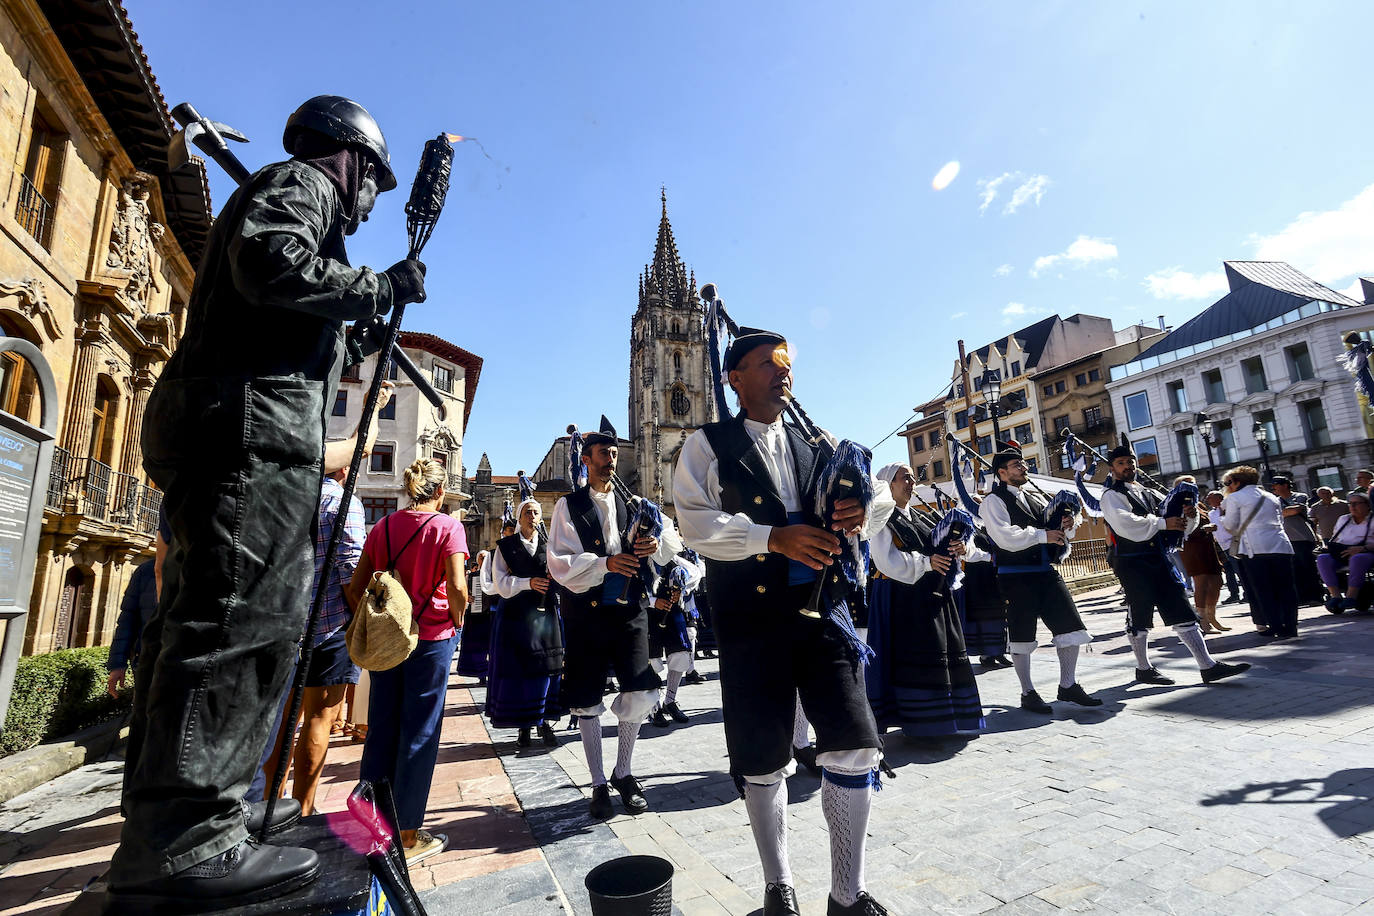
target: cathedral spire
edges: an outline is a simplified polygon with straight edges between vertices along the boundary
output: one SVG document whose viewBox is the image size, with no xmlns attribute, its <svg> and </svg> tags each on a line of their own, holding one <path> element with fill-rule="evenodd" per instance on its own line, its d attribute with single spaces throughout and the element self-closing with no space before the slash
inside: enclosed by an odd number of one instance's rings
<svg viewBox="0 0 1374 916">
<path fill-rule="evenodd" d="M 687 271 L 679 255 L 666 208 L 666 187 L 661 187 L 661 217 L 652 262 L 647 271 L 645 286 L 645 296 L 657 295 L 664 303 L 672 305 L 685 304 L 689 295 Z"/>
</svg>

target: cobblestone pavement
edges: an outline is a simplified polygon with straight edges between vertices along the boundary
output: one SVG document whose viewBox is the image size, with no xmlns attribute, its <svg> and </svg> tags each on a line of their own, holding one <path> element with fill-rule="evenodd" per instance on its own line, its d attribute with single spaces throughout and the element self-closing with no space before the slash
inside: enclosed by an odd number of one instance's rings
<svg viewBox="0 0 1374 916">
<path fill-rule="evenodd" d="M 1057 704 L 1053 718 L 1019 711 L 1019 688 L 1009 669 L 978 674 L 989 728 L 976 739 L 913 740 L 891 733 L 885 753 L 898 774 L 875 799 L 868 853 L 869 888 L 896 914 L 1093 912 L 1141 914 L 1374 913 L 1374 619 L 1306 609 L 1300 639 L 1269 643 L 1254 634 L 1237 606 L 1222 608 L 1234 631 L 1208 640 L 1216 655 L 1255 663 L 1249 675 L 1206 688 L 1170 630 L 1156 630 L 1155 661 L 1180 683 L 1174 687 L 1134 686 L 1119 597 L 1109 589 L 1079 600 L 1096 641 L 1079 663 L 1079 680 L 1107 704 L 1094 710 Z M 673 860 L 675 909 L 685 915 L 753 912 L 760 904 L 762 878 L 744 810 L 727 775 L 714 662 L 704 662 L 708 683 L 680 691 L 692 723 L 662 731 L 646 725 L 636 748 L 636 772 L 645 782 L 651 813 L 593 824 L 587 817 L 587 773 L 575 732 L 560 730 L 560 748 L 516 750 L 513 731 L 483 729 L 473 712 L 483 699 L 480 687 L 453 690 L 432 810 L 457 847 L 419 879 L 432 913 L 589 913 L 583 878 L 592 865 L 626 853 L 651 853 Z M 54 913 L 106 864 L 117 835 L 118 760 L 87 766 L 0 807 L 0 904 L 17 913 Z M 829 857 L 816 779 L 801 773 L 789 781 L 792 865 L 805 914 L 824 913 Z M 339 804 L 353 775 L 349 758 L 331 757 L 326 807 Z M 1057 672 L 1052 650 L 1035 656 L 1035 674 L 1045 696 L 1052 696 Z M 606 715 L 606 761 L 614 761 L 615 726 Z"/>
</svg>

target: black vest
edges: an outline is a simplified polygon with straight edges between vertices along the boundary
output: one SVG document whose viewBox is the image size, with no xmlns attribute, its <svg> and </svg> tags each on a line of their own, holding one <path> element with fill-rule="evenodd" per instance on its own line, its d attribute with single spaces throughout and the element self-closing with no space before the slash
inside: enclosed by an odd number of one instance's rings
<svg viewBox="0 0 1374 916">
<path fill-rule="evenodd" d="M 1143 500 L 1129 489 L 1125 482 L 1118 481 L 1113 477 L 1106 485 L 1106 489 L 1112 490 L 1124 496 L 1128 502 L 1133 513 L 1142 516 L 1158 515 L 1162 499 L 1147 490 L 1141 490 Z M 1131 540 L 1115 530 L 1109 524 L 1115 543 L 1113 550 L 1116 557 L 1124 557 L 1156 554 L 1163 548 L 1161 533 L 1157 533 L 1148 540 L 1143 542 Z"/>
<path fill-rule="evenodd" d="M 547 539 L 536 530 L 536 551 L 532 556 L 525 547 L 518 533 L 498 539 L 496 546 L 501 553 L 507 567 L 515 576 L 522 578 L 549 578 L 546 559 Z M 547 609 L 553 606 L 554 599 L 551 588 L 544 596 L 532 590 L 503 601 L 503 610 L 517 604 L 520 608 L 538 606 Z"/>
<path fill-rule="evenodd" d="M 1049 554 L 1047 545 L 1037 544 L 1019 551 L 1009 551 L 999 546 L 994 539 L 990 539 L 994 561 L 999 570 L 1018 567 L 1034 567 L 1047 566 Z M 1047 522 L 1043 515 L 1037 516 L 1026 510 L 1004 482 L 998 482 L 991 491 L 991 497 L 998 497 L 1007 508 L 1011 525 L 1019 527 L 1027 527 L 1047 531 Z"/>
<path fill-rule="evenodd" d="M 894 510 L 886 526 L 893 536 L 896 548 L 907 553 L 920 553 L 929 557 L 934 553 L 933 534 L 934 528 L 917 512 L 914 518 L 908 518 L 900 511 Z M 933 570 L 929 570 L 908 587 L 905 583 L 893 583 L 908 588 L 914 588 L 929 577 L 938 579 L 942 576 Z"/>
<path fill-rule="evenodd" d="M 602 557 L 608 556 L 600 519 L 588 487 L 584 486 L 564 497 L 570 520 L 578 534 L 583 551 Z M 613 598 L 609 603 L 603 600 L 603 588 L 598 585 L 581 594 L 576 594 L 559 585 L 559 599 L 567 614 L 594 608 L 618 607 L 625 609 L 627 618 L 638 614 L 643 585 L 640 576 L 631 576 L 627 605 L 620 605 Z M 615 525 L 622 533 L 629 517 L 628 507 L 619 494 L 613 492 L 616 515 Z M 622 545 L 623 550 L 630 545 Z"/>
<path fill-rule="evenodd" d="M 723 512 L 733 514 L 744 513 L 756 524 L 778 527 L 789 525 L 787 512 L 777 488 L 761 458 L 755 443 L 744 426 L 743 414 L 733 419 L 706 425 L 702 429 L 716 456 Z M 754 603 L 782 595 L 787 589 L 789 560 L 781 554 L 768 551 L 740 561 L 718 561 L 707 558 L 706 588 L 711 606 L 716 613 L 727 613 L 744 599 Z M 818 449 L 790 426 L 785 426 L 805 522 L 821 528 L 821 520 L 815 513 L 811 496 L 822 468 Z M 847 585 L 834 567 L 828 567 L 826 573 L 841 598 L 847 593 Z"/>
</svg>

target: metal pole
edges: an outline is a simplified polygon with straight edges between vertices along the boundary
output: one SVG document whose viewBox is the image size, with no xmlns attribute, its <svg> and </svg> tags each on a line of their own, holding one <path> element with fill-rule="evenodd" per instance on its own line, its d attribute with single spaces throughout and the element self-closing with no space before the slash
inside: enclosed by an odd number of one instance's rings
<svg viewBox="0 0 1374 916">
<path fill-rule="evenodd" d="M 1212 489 L 1218 489 L 1219 485 L 1213 455 L 1212 442 L 1210 437 L 1204 436 L 1203 438 L 1207 452 L 1212 482 Z"/>
</svg>

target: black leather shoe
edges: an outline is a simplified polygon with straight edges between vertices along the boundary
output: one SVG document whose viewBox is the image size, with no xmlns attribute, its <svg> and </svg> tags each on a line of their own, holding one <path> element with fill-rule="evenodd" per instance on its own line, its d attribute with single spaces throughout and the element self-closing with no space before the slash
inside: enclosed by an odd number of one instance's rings
<svg viewBox="0 0 1374 916">
<path fill-rule="evenodd" d="M 590 816 L 596 820 L 604 820 L 610 818 L 614 812 L 608 786 L 604 783 L 593 787 L 589 808 Z"/>
<path fill-rule="evenodd" d="M 665 728 L 669 727 L 671 723 L 665 714 L 662 708 L 655 710 L 649 717 L 648 722 L 658 728 Z"/>
<path fill-rule="evenodd" d="M 697 671 L 693 670 L 684 676 L 682 683 L 688 685 L 700 685 L 705 683 L 707 679 Z"/>
<path fill-rule="evenodd" d="M 814 745 L 808 745 L 807 747 L 801 748 L 793 748 L 793 758 L 812 775 L 817 777 L 821 777 L 821 769 L 817 761 L 817 752 Z"/>
<path fill-rule="evenodd" d="M 648 811 L 648 805 L 639 782 L 633 775 L 628 775 L 622 778 L 611 778 L 608 783 L 617 790 L 621 797 L 622 803 L 627 813 L 636 815 Z"/>
<path fill-rule="evenodd" d="M 999 667 L 1005 668 L 1014 667 L 1013 662 L 1005 655 L 1003 654 L 992 657 L 993 663 Z"/>
<path fill-rule="evenodd" d="M 842 906 L 832 897 L 828 897 L 827 908 L 827 916 L 889 916 L 889 911 L 881 905 L 866 892 L 860 892 L 855 903 L 849 906 Z"/>
<path fill-rule="evenodd" d="M 558 740 L 550 724 L 546 722 L 539 724 L 537 731 L 543 743 L 547 747 L 554 747 L 558 746 Z"/>
<path fill-rule="evenodd" d="M 795 891 L 790 885 L 778 883 L 771 883 L 766 886 L 763 910 L 764 916 L 800 916 L 800 912 Z"/>
<path fill-rule="evenodd" d="M 1173 685 L 1176 681 L 1163 675 L 1157 668 L 1153 666 L 1147 669 L 1136 669 L 1135 674 L 1135 682 L 1144 684 Z"/>
<path fill-rule="evenodd" d="M 300 847 L 264 845 L 249 839 L 206 861 L 174 874 L 148 883 L 110 888 L 108 912 L 125 913 L 176 912 L 203 912 L 208 904 L 217 909 L 246 905 L 280 897 L 313 882 L 320 873 L 320 857 L 312 850 Z"/>
<path fill-rule="evenodd" d="M 664 704 L 660 711 L 668 714 L 674 722 L 681 724 L 685 724 L 689 722 L 689 717 L 683 712 L 675 701 Z"/>
<path fill-rule="evenodd" d="M 527 727 L 519 728 L 517 739 L 517 747 L 522 748 L 526 748 L 530 747 L 532 743 L 531 736 L 531 730 Z"/>
<path fill-rule="evenodd" d="M 1200 671 L 1203 683 L 1213 683 L 1219 680 L 1234 676 L 1249 670 L 1251 666 L 1249 663 L 1241 663 L 1231 664 L 1219 662 L 1208 668 Z"/>
<path fill-rule="evenodd" d="M 1097 707 L 1103 705 L 1103 701 L 1088 694 L 1080 684 L 1076 683 L 1067 688 L 1059 687 L 1057 696 L 1058 700 L 1070 702 L 1087 707 Z"/>
<path fill-rule="evenodd" d="M 1037 691 L 1033 690 L 1023 694 L 1022 693 L 1020 705 L 1022 709 L 1033 712 L 1047 715 L 1053 713 L 1053 708 L 1040 697 Z"/>
<path fill-rule="evenodd" d="M 278 799 L 273 811 L 272 821 L 268 831 L 269 836 L 275 835 L 293 826 L 299 821 L 301 814 L 301 803 L 293 798 L 283 797 Z M 261 831 L 267 807 L 266 801 L 254 803 L 240 802 L 244 812 L 245 826 L 250 835 L 255 836 Z"/>
</svg>

